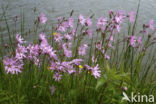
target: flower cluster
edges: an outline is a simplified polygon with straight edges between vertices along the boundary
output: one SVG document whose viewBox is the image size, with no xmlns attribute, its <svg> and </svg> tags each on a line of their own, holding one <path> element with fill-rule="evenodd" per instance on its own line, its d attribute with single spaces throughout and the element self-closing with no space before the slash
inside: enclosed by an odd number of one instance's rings
<svg viewBox="0 0 156 104">
<path fill-rule="evenodd" d="M 134 34 L 134 36 L 130 36 L 129 35 L 128 40 L 131 46 L 135 48 L 136 46 L 137 48 L 137 43 L 139 46 L 142 42 L 142 38 L 140 37 L 137 38 Z"/>
<path fill-rule="evenodd" d="M 96 78 L 102 77 L 101 76 L 101 70 L 99 70 L 98 63 L 95 67 L 91 67 L 87 65 L 85 65 L 86 69 L 90 72 L 91 72 L 92 75 Z"/>
<path fill-rule="evenodd" d="M 93 64 L 94 65 L 90 64 L 89 65 L 85 64 L 85 59 L 87 55 L 87 49 L 89 48 L 89 44 L 87 43 L 83 43 L 82 45 L 82 40 L 86 35 L 93 39 L 94 32 L 92 28 L 92 22 L 91 20 L 92 16 L 87 18 L 80 14 L 77 20 L 78 22 L 75 28 L 74 23 L 72 16 L 66 19 L 65 17 L 60 17 L 58 18 L 58 22 L 56 25 L 55 31 L 52 36 L 54 40 L 53 47 L 50 45 L 47 39 L 47 35 L 45 33 L 41 33 L 39 36 L 39 41 L 35 44 L 24 44 L 27 43 L 21 36 L 22 35 L 16 34 L 16 43 L 15 54 L 13 54 L 9 57 L 5 57 L 3 61 L 4 66 L 5 70 L 7 73 L 16 74 L 21 73 L 26 60 L 27 61 L 29 61 L 36 65 L 39 69 L 42 64 L 44 57 L 48 61 L 47 65 L 49 65 L 48 69 L 53 73 L 53 77 L 55 81 L 59 81 L 65 73 L 70 75 L 72 74 L 77 75 L 83 72 L 84 71 L 86 71 L 90 73 L 96 78 L 102 77 L 101 76 L 101 71 L 99 67 L 100 65 L 98 62 L 98 58 L 102 56 L 105 60 L 106 61 L 107 61 L 112 57 L 108 54 L 110 54 L 108 50 L 110 49 L 112 50 L 114 49 L 115 37 L 115 33 L 119 33 L 122 24 L 126 18 L 128 19 L 131 24 L 135 21 L 135 15 L 134 11 L 131 11 L 128 15 L 123 11 L 117 11 L 116 13 L 110 10 L 109 13 L 109 18 L 100 17 L 97 22 L 96 26 L 98 26 L 96 30 L 97 34 L 101 34 L 101 39 L 100 41 L 96 40 L 95 44 L 96 45 L 92 47 L 95 48 L 95 52 L 90 53 L 96 53 L 91 56 L 92 63 L 95 63 Z M 125 38 L 126 42 L 128 42 L 131 47 L 135 48 L 139 47 L 142 43 L 142 37 L 139 37 L 136 33 L 136 35 L 132 34 L 132 35 Z M 150 39 L 150 36 L 149 29 L 153 31 L 155 29 L 154 26 L 154 22 L 152 19 L 147 25 L 143 25 L 143 30 L 139 33 L 146 33 Z M 41 15 L 39 18 L 39 22 L 44 25 L 47 21 L 47 19 L 44 13 L 41 13 Z M 156 36 L 155 36 L 153 40 L 156 40 Z"/>
<path fill-rule="evenodd" d="M 61 78 L 63 73 L 73 74 L 74 73 L 79 73 L 78 65 L 80 65 L 80 63 L 84 60 L 80 59 L 72 59 L 74 60 L 61 62 L 59 61 L 60 62 L 55 62 L 51 61 L 51 63 L 50 70 L 54 72 L 53 79 L 54 77 L 55 81 L 59 81 Z"/>
<path fill-rule="evenodd" d="M 64 73 L 70 74 L 74 74 L 76 75 L 81 73 L 83 68 L 84 67 L 79 68 L 79 67 L 84 61 L 85 60 L 78 58 L 74 58 L 73 60 L 73 53 L 72 48 L 73 40 L 76 36 L 77 37 L 72 17 L 68 18 L 69 19 L 61 18 L 62 17 L 58 18 L 58 23 L 56 29 L 57 32 L 54 32 L 53 35 L 55 42 L 58 47 L 56 48 L 60 47 L 60 50 L 58 51 L 54 50 L 48 42 L 47 37 L 45 33 L 41 33 L 39 36 L 39 42 L 36 44 L 25 44 L 26 42 L 22 37 L 21 35 L 17 34 L 16 35 L 16 39 L 17 43 L 15 47 L 15 54 L 13 57 L 12 55 L 9 57 L 5 57 L 3 61 L 5 69 L 5 70 L 7 73 L 16 74 L 21 73 L 24 65 L 26 61 L 30 61 L 31 62 L 40 68 L 41 64 L 42 66 L 43 57 L 46 56 L 46 60 L 48 60 L 50 67 L 47 68 L 53 72 L 53 78 L 57 81 L 61 80 L 62 77 Z M 78 55 L 84 56 L 86 53 L 86 48 L 89 46 L 86 44 L 81 44 L 76 53 L 78 53 Z M 47 21 L 47 19 L 43 13 L 41 13 L 41 15 L 39 18 L 40 22 L 44 25 Z M 90 19 L 88 18 L 89 19 L 85 19 L 84 25 L 89 26 L 90 28 L 91 24 L 92 24 Z M 97 78 L 100 74 L 99 75 L 100 72 L 95 70 L 98 70 L 94 68 L 92 69 L 95 69 L 92 74 L 96 76 L 94 77 Z M 63 57 L 59 55 L 64 54 Z M 84 29 L 83 32 L 88 30 Z M 68 58 L 68 61 L 64 59 Z M 82 22 L 81 20 L 81 22 L 79 21 L 81 24 Z M 99 72 L 98 73 L 98 74 L 95 73 Z"/>
<path fill-rule="evenodd" d="M 3 61 L 4 67 L 7 73 L 16 74 L 21 73 L 21 70 L 23 66 L 23 63 L 20 62 L 15 58 L 14 57 L 12 58 L 5 57 Z"/>
</svg>

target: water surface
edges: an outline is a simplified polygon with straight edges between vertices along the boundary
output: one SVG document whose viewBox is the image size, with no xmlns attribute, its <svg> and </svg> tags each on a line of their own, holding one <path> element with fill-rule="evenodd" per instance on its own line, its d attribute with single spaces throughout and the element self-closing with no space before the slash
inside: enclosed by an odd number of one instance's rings
<svg viewBox="0 0 156 104">
<path fill-rule="evenodd" d="M 44 12 L 48 18 L 48 24 L 49 26 L 53 24 L 54 23 L 56 23 L 57 17 L 62 16 L 69 16 L 71 10 L 74 10 L 74 16 L 75 20 L 76 18 L 79 14 L 82 14 L 86 16 L 86 17 L 91 15 L 94 14 L 95 14 L 94 19 L 93 17 L 94 23 L 95 23 L 100 16 L 107 16 L 110 9 L 115 11 L 118 10 L 124 10 L 127 12 L 132 11 L 130 10 L 136 11 L 138 4 L 139 0 L 0 0 L 0 4 L 9 5 L 9 7 L 6 14 L 9 22 L 9 24 L 11 27 L 15 27 L 14 26 L 13 18 L 16 16 L 20 16 L 21 11 L 23 11 L 25 15 L 25 26 L 26 28 L 30 28 L 33 23 L 33 22 L 37 15 L 38 15 L 42 12 Z M 155 19 L 156 21 L 156 11 L 155 13 L 156 7 L 156 0 L 141 0 L 141 4 L 139 14 L 139 23 L 149 23 L 147 22 L 151 19 Z M 34 8 L 37 8 L 37 11 L 34 15 Z M 21 25 L 17 26 L 17 29 L 20 30 L 20 26 Z M 2 10 L 0 7 L 0 14 L 2 14 Z M 4 22 L 3 21 L 0 25 L 3 26 Z M 4 29 L 4 34 L 6 31 L 6 29 Z M 21 22 L 19 20 L 17 24 Z M 51 29 L 51 27 L 48 28 Z"/>
</svg>

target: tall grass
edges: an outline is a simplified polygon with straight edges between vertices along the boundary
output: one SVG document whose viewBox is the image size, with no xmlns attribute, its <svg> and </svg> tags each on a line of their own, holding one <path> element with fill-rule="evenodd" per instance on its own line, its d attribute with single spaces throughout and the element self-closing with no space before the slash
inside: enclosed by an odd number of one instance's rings
<svg viewBox="0 0 156 104">
<path fill-rule="evenodd" d="M 20 33 L 22 37 L 26 37 L 25 34 L 27 33 L 35 35 L 33 45 L 41 45 L 43 40 L 42 38 L 38 39 L 38 33 L 39 27 L 43 27 L 43 32 L 46 33 L 46 24 L 42 24 L 40 17 L 35 20 L 34 26 L 31 30 L 25 31 L 25 15 L 22 11 L 21 14 L 20 21 L 21 31 L 10 31 L 10 27 L 6 16 L 7 9 L 3 7 L 3 13 L 0 17 L 0 42 L 1 40 L 0 47 L 0 104 L 129 104 L 130 102 L 122 100 L 124 91 L 130 97 L 132 92 L 136 94 L 148 95 L 152 95 L 156 96 L 156 89 L 155 70 L 156 66 L 155 61 L 155 49 L 154 44 L 156 41 L 154 34 L 155 34 L 155 29 L 147 35 L 145 30 L 150 28 L 149 24 L 144 26 L 143 30 L 140 31 L 136 29 L 137 20 L 139 11 L 140 2 L 139 1 L 138 9 L 136 14 L 135 21 L 130 23 L 128 19 L 130 18 L 125 15 L 123 16 L 121 12 L 116 13 L 112 11 L 109 15 L 109 19 L 105 23 L 105 27 L 103 31 L 101 28 L 94 29 L 93 37 L 89 37 L 88 30 L 92 27 L 89 27 L 89 23 L 82 24 L 80 18 L 77 20 L 77 24 L 72 39 L 63 39 L 59 42 L 56 41 L 56 38 L 58 38 L 60 33 L 65 35 L 65 33 L 71 34 L 73 28 L 69 28 L 69 26 L 65 32 L 60 32 L 57 26 L 52 26 L 51 33 L 50 35 L 46 35 L 50 46 L 55 50 L 58 60 L 53 59 L 49 58 L 49 53 L 41 53 L 36 57 L 40 60 L 40 64 L 35 64 L 34 60 L 30 60 L 29 58 L 25 57 L 21 59 L 24 64 L 21 70 L 22 72 L 17 74 L 7 73 L 4 61 L 7 57 L 11 58 L 16 56 L 18 52 L 16 50 L 19 44 L 23 46 L 28 50 L 30 50 L 28 46 L 29 42 L 25 44 L 17 43 L 17 33 Z M 57 69 L 51 69 L 51 60 L 55 63 L 60 62 L 70 62 L 75 59 L 80 59 L 84 60 L 77 65 L 74 64 L 73 67 L 76 72 L 69 74 L 67 71 L 71 69 L 66 67 L 65 71 L 59 72 L 62 76 L 61 80 L 57 81 L 53 78 L 56 73 L 54 72 L 59 70 Z M 128 25 L 128 33 L 122 37 L 120 36 L 124 33 L 118 31 L 116 26 L 120 24 L 113 22 L 118 15 L 123 17 L 127 19 L 125 21 Z M 82 40 L 87 36 L 90 40 L 88 43 L 87 52 L 84 56 L 79 54 L 80 46 L 83 45 Z M 71 51 L 73 56 L 69 57 L 65 54 L 66 49 L 62 47 L 62 43 L 69 43 L 72 43 Z M 131 40 L 133 36 L 137 36 L 146 37 L 141 44 L 138 44 L 135 39 L 136 46 L 132 46 L 130 38 Z M 9 42 L 7 42 L 3 39 L 2 20 L 5 20 L 6 30 L 9 38 Z M 100 76 L 96 78 L 94 74 L 93 70 L 98 63 L 99 66 Z M 60 20 L 58 20 L 58 25 L 62 25 L 62 23 L 67 22 L 68 18 L 63 18 Z M 112 42 L 111 40 L 111 36 L 115 36 Z M 70 19 L 73 14 L 73 10 L 69 17 Z M 93 16 L 92 16 L 88 17 L 90 21 Z M 112 47 L 108 45 L 111 42 Z M 111 26 L 114 26 L 112 31 Z M 66 46 L 67 50 L 70 47 Z M 29 53 L 24 54 L 27 56 Z M 44 51 L 41 48 L 40 51 Z M 142 104 L 146 104 L 143 101 Z M 90 68 L 87 67 L 88 64 Z M 101 47 L 100 49 L 98 45 Z"/>
</svg>

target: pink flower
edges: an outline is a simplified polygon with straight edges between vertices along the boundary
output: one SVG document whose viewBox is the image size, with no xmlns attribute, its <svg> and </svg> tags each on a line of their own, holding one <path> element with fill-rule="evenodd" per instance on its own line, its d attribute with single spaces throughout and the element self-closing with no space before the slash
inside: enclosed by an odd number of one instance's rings
<svg viewBox="0 0 156 104">
<path fill-rule="evenodd" d="M 104 30 L 104 27 L 107 22 L 107 19 L 102 17 L 101 16 L 98 20 L 97 24 L 97 28 L 103 30 Z"/>
<path fill-rule="evenodd" d="M 116 28 L 119 33 L 120 31 L 120 26 L 123 21 L 125 17 L 125 15 L 124 11 L 118 11 L 115 16 L 113 22 L 115 22 Z"/>
<path fill-rule="evenodd" d="M 114 39 L 113 35 L 111 35 L 109 40 L 111 41 L 115 40 Z"/>
<path fill-rule="evenodd" d="M 63 38 L 62 34 L 58 33 L 57 32 L 54 36 L 54 40 L 57 42 L 61 42 Z"/>
<path fill-rule="evenodd" d="M 44 13 L 42 12 L 39 18 L 39 21 L 43 24 L 45 24 L 47 22 L 47 18 L 46 18 Z"/>
<path fill-rule="evenodd" d="M 96 79 L 100 77 L 101 77 L 101 70 L 99 70 L 98 63 L 95 67 L 91 68 L 91 71 L 93 75 Z"/>
<path fill-rule="evenodd" d="M 150 20 L 149 24 L 149 28 L 152 30 L 154 30 L 154 20 Z"/>
<path fill-rule="evenodd" d="M 89 37 L 92 38 L 93 34 L 93 30 L 91 29 L 89 29 L 88 32 Z"/>
<path fill-rule="evenodd" d="M 21 70 L 23 66 L 24 65 L 20 63 L 16 60 L 18 59 L 5 57 L 3 61 L 4 67 L 6 72 L 9 73 L 13 74 L 17 74 L 23 72 Z"/>
<path fill-rule="evenodd" d="M 89 27 L 93 26 L 92 25 L 92 22 L 90 18 L 85 19 L 81 14 L 80 14 L 78 18 L 79 23 L 83 26 L 85 26 L 85 25 Z"/>
<path fill-rule="evenodd" d="M 72 35 L 71 35 L 67 33 L 66 35 L 65 33 L 65 37 L 67 40 L 71 40 L 73 38 Z"/>
<path fill-rule="evenodd" d="M 58 17 L 57 19 L 59 23 L 60 22 L 62 21 L 62 17 Z"/>
<path fill-rule="evenodd" d="M 133 11 L 131 11 L 128 16 L 131 23 L 134 22 L 135 17 L 134 16 L 135 12 Z"/>
<path fill-rule="evenodd" d="M 142 37 L 140 37 L 137 39 L 137 43 L 142 44 Z"/>
<path fill-rule="evenodd" d="M 110 59 L 110 56 L 106 54 L 105 55 L 105 59 L 108 60 Z"/>
<path fill-rule="evenodd" d="M 109 42 L 108 45 L 109 48 L 115 48 L 113 47 L 111 42 Z"/>
<path fill-rule="evenodd" d="M 51 61 L 51 65 L 49 69 L 52 71 L 56 70 L 57 66 L 57 64 L 53 61 Z"/>
<path fill-rule="evenodd" d="M 39 37 L 40 37 L 40 40 L 42 44 L 45 43 L 43 44 L 48 45 L 48 40 L 47 42 L 46 35 L 43 33 L 41 33 Z"/>
<path fill-rule="evenodd" d="M 94 54 L 92 57 L 92 62 L 96 63 L 97 62 L 97 58 L 96 60 Z"/>
<path fill-rule="evenodd" d="M 56 61 L 57 59 L 57 55 L 54 53 L 57 51 L 53 50 L 53 49 L 48 43 L 47 39 L 45 38 L 45 34 L 40 34 L 40 39 L 41 41 L 40 46 L 39 46 L 42 54 L 46 54 L 50 56 L 50 57 L 55 59 Z"/>
<path fill-rule="evenodd" d="M 16 54 L 15 58 L 19 60 L 23 60 L 21 59 L 26 58 L 27 48 L 26 48 L 23 46 L 19 44 L 18 43 L 18 47 L 16 49 Z"/>
<path fill-rule="evenodd" d="M 68 24 L 70 28 L 73 28 L 73 18 L 69 17 L 71 18 L 68 18 Z"/>
<path fill-rule="evenodd" d="M 116 28 L 119 33 L 120 31 L 120 25 L 116 25 Z"/>
<path fill-rule="evenodd" d="M 76 37 L 77 37 L 76 31 L 73 27 L 72 31 L 72 35 Z"/>
<path fill-rule="evenodd" d="M 92 22 L 90 18 L 87 18 L 85 22 L 88 27 L 91 27 L 92 26 Z"/>
<path fill-rule="evenodd" d="M 111 10 L 109 10 L 109 15 L 111 19 L 114 12 Z"/>
<path fill-rule="evenodd" d="M 16 34 L 16 39 L 19 44 L 25 43 L 24 39 L 20 36 L 22 35 Z"/>
<path fill-rule="evenodd" d="M 67 65 L 65 65 L 66 64 L 66 62 L 63 62 L 61 63 L 61 62 L 56 62 L 56 69 L 55 70 L 60 72 L 66 72 L 66 70 L 65 69 Z M 64 65 L 65 65 L 65 66 Z"/>
<path fill-rule="evenodd" d="M 102 42 L 98 42 L 96 45 L 96 48 L 99 50 L 103 49 L 102 48 Z"/>
<path fill-rule="evenodd" d="M 68 70 L 68 73 L 71 74 L 75 73 L 77 71 L 73 70 Z"/>
<path fill-rule="evenodd" d="M 60 81 L 62 77 L 62 75 L 58 73 L 54 73 L 53 77 L 55 80 L 56 81 Z"/>
<path fill-rule="evenodd" d="M 80 14 L 78 18 L 79 21 L 82 26 L 84 26 L 86 21 L 86 19 Z"/>
<path fill-rule="evenodd" d="M 38 62 L 40 62 L 38 58 L 37 57 L 39 54 L 39 45 L 28 45 L 27 48 L 27 57 L 26 58 L 32 61 L 34 61 L 35 66 L 36 65 L 40 65 L 40 63 Z"/>
<path fill-rule="evenodd" d="M 137 45 L 143 44 L 142 43 L 142 37 L 138 37 L 138 39 L 135 35 L 133 36 L 128 37 L 128 42 L 129 40 L 130 46 L 131 46 L 135 48 L 136 46 Z M 138 43 L 139 44 L 137 44 L 137 43 Z"/>
<path fill-rule="evenodd" d="M 131 46 L 134 47 L 135 47 L 136 43 L 136 36 L 131 36 L 129 41 Z"/>
<path fill-rule="evenodd" d="M 68 44 L 64 43 L 62 46 L 62 47 L 64 51 L 65 56 L 69 58 L 72 57 L 72 51 L 68 49 L 66 45 Z"/>
<path fill-rule="evenodd" d="M 79 55 L 80 55 L 84 56 L 86 53 L 86 48 L 89 46 L 86 44 L 82 44 L 84 45 L 80 46 L 78 51 Z"/>
<path fill-rule="evenodd" d="M 33 58 L 38 56 L 39 54 L 39 45 L 28 45 L 27 48 L 28 53 L 28 57 L 29 59 L 33 59 Z"/>
<path fill-rule="evenodd" d="M 101 71 L 98 66 L 98 63 L 95 67 L 91 67 L 87 65 L 84 66 L 88 69 L 87 70 L 91 72 L 93 76 L 97 79 L 97 78 L 101 77 Z"/>
<path fill-rule="evenodd" d="M 69 63 L 71 64 L 80 65 L 80 63 L 84 60 L 80 59 L 74 59 Z"/>
<path fill-rule="evenodd" d="M 146 29 L 145 31 L 146 35 L 149 35 L 149 30 Z"/>
<path fill-rule="evenodd" d="M 64 52 L 65 56 L 69 58 L 72 57 L 72 51 L 70 50 L 65 49 Z"/>
<path fill-rule="evenodd" d="M 125 12 L 123 11 L 118 11 L 116 15 L 115 16 L 115 21 L 119 24 L 121 24 L 123 21 L 125 17 Z"/>
<path fill-rule="evenodd" d="M 63 32 L 65 32 L 67 28 L 66 27 L 66 22 L 64 22 L 60 24 L 57 24 L 57 30 Z"/>
<path fill-rule="evenodd" d="M 105 50 L 103 49 L 101 51 L 103 55 L 105 52 Z"/>
<path fill-rule="evenodd" d="M 46 46 L 41 44 L 40 47 L 40 48 L 42 52 L 42 54 L 46 54 L 50 56 L 50 58 L 52 58 L 56 60 L 57 60 L 57 55 L 54 53 L 57 51 L 53 50 L 54 49 L 50 46 Z"/>
<path fill-rule="evenodd" d="M 70 17 L 70 19 L 69 17 L 67 21 L 63 21 L 63 22 L 57 24 L 57 30 L 61 32 L 66 32 L 68 28 L 73 28 L 74 27 L 73 24 L 73 18 Z"/>
</svg>

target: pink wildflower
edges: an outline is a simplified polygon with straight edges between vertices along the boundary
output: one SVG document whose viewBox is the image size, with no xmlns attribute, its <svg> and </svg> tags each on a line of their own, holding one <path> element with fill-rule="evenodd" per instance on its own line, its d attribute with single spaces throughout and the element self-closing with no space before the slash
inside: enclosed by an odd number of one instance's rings
<svg viewBox="0 0 156 104">
<path fill-rule="evenodd" d="M 98 42 L 96 45 L 96 48 L 99 50 L 103 49 L 102 48 L 102 42 Z"/>
<path fill-rule="evenodd" d="M 24 39 L 20 36 L 22 35 L 16 34 L 16 39 L 19 44 L 25 43 Z"/>
<path fill-rule="evenodd" d="M 80 63 L 84 60 L 80 59 L 74 59 L 69 63 L 71 64 L 80 65 Z"/>
<path fill-rule="evenodd" d="M 104 27 L 107 22 L 107 19 L 102 17 L 101 16 L 98 20 L 97 24 L 97 28 L 103 30 L 104 30 Z"/>
<path fill-rule="evenodd" d="M 115 16 L 115 21 L 119 24 L 121 24 L 123 21 L 125 17 L 125 12 L 123 11 L 118 11 L 116 15 Z"/>
<path fill-rule="evenodd" d="M 109 42 L 108 45 L 109 48 L 115 48 L 113 47 L 111 42 Z"/>
<path fill-rule="evenodd" d="M 110 56 L 106 54 L 105 55 L 105 59 L 108 60 L 110 59 Z"/>
<path fill-rule="evenodd" d="M 96 60 L 94 54 L 92 57 L 92 62 L 96 63 L 97 62 L 97 58 Z"/>
<path fill-rule="evenodd" d="M 65 28 L 66 24 L 64 22 L 61 24 L 57 24 L 57 30 L 63 32 L 67 31 L 66 30 L 66 26 Z"/>
<path fill-rule="evenodd" d="M 149 24 L 149 28 L 152 30 L 154 30 L 154 20 L 150 20 Z"/>
<path fill-rule="evenodd" d="M 136 43 L 136 36 L 131 36 L 129 41 L 131 46 L 134 47 L 135 47 Z"/>
<path fill-rule="evenodd" d="M 84 45 L 80 46 L 78 51 L 79 55 L 80 55 L 84 56 L 86 53 L 86 48 L 89 46 L 86 44 L 82 44 Z"/>
<path fill-rule="evenodd" d="M 116 28 L 119 33 L 120 31 L 120 25 L 116 25 Z"/>
<path fill-rule="evenodd" d="M 57 51 L 53 50 L 53 49 L 48 43 L 47 39 L 45 38 L 45 34 L 40 34 L 40 38 L 41 42 L 40 44 L 40 48 L 42 52 L 42 54 L 48 54 L 50 57 L 55 59 L 56 61 L 57 59 L 57 55 L 54 53 Z"/>
<path fill-rule="evenodd" d="M 68 73 L 71 74 L 75 73 L 77 71 L 73 70 L 68 70 Z"/>
<path fill-rule="evenodd" d="M 78 18 L 79 21 L 82 26 L 84 26 L 86 21 L 86 19 L 80 14 Z"/>
<path fill-rule="evenodd" d="M 62 17 L 58 17 L 57 19 L 59 23 L 60 22 L 62 21 Z"/>
<path fill-rule="evenodd" d="M 114 40 L 114 36 L 112 34 L 110 37 L 110 41 L 113 41 Z"/>
<path fill-rule="evenodd" d="M 39 18 L 40 22 L 43 24 L 45 24 L 47 22 L 47 18 L 46 18 L 44 13 L 41 13 L 40 17 Z"/>
<path fill-rule="evenodd" d="M 92 26 L 92 22 L 90 18 L 87 18 L 85 23 L 86 23 L 87 26 L 90 27 Z"/>
<path fill-rule="evenodd" d="M 101 77 L 101 71 L 98 66 L 98 63 L 95 67 L 91 67 L 87 65 L 84 66 L 88 69 L 87 70 L 91 72 L 93 76 L 97 79 L 97 78 Z"/>
<path fill-rule="evenodd" d="M 39 45 L 30 45 L 27 47 L 28 53 L 28 58 L 31 59 L 32 59 L 38 56 L 39 54 Z"/>
<path fill-rule="evenodd" d="M 71 40 L 72 39 L 72 35 L 67 33 L 66 35 L 65 33 L 65 37 L 67 40 Z"/>
<path fill-rule="evenodd" d="M 140 37 L 137 39 L 137 43 L 142 44 L 142 37 Z"/>
<path fill-rule="evenodd" d="M 21 71 L 23 64 L 21 64 L 16 60 L 18 59 L 5 57 L 3 61 L 4 66 L 5 70 L 7 73 L 16 74 L 23 72 Z"/>
<path fill-rule="evenodd" d="M 73 18 L 71 17 L 69 18 L 68 19 L 68 26 L 71 28 L 73 28 Z"/>
<path fill-rule="evenodd" d="M 55 73 L 53 76 L 53 77 L 55 80 L 56 81 L 60 81 L 62 77 L 62 75 L 58 73 Z"/>
<path fill-rule="evenodd" d="M 93 75 L 96 79 L 100 77 L 101 77 L 101 70 L 99 70 L 98 63 L 95 67 L 91 68 L 91 71 Z"/>
<path fill-rule="evenodd" d="M 69 58 L 70 57 L 72 57 L 72 51 L 68 49 L 66 45 L 68 44 L 64 43 L 62 46 L 62 47 L 64 51 L 65 56 Z"/>
<path fill-rule="evenodd" d="M 57 32 L 54 36 L 55 41 L 57 42 L 61 42 L 63 38 L 62 34 L 58 33 Z"/>
<path fill-rule="evenodd" d="M 145 31 L 146 35 L 149 35 L 149 30 L 146 29 Z"/>
<path fill-rule="evenodd" d="M 88 32 L 89 37 L 92 38 L 93 36 L 93 30 L 91 29 L 89 29 Z"/>
<path fill-rule="evenodd" d="M 135 18 L 134 16 L 135 12 L 133 11 L 131 11 L 128 16 L 129 18 L 129 20 L 131 23 L 134 22 Z"/>
<path fill-rule="evenodd" d="M 23 60 L 21 59 L 26 58 L 27 49 L 23 46 L 19 44 L 18 43 L 18 47 L 16 49 L 16 54 L 15 58 L 19 60 Z"/>
</svg>

